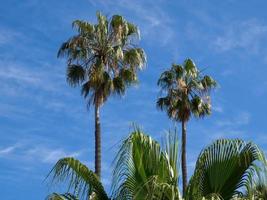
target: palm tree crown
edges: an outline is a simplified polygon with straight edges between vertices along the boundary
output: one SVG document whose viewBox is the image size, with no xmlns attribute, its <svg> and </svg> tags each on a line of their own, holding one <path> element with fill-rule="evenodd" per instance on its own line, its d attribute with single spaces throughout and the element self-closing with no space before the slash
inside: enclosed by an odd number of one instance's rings
<svg viewBox="0 0 267 200">
<path fill-rule="evenodd" d="M 82 94 L 89 99 L 88 103 L 91 104 L 91 103 L 100 105 L 104 103 L 111 94 L 116 93 L 120 95 L 125 93 L 126 86 L 137 81 L 136 71 L 143 68 L 146 59 L 145 54 L 143 49 L 137 47 L 137 43 L 139 39 L 139 31 L 137 27 L 131 23 L 127 22 L 122 16 L 115 15 L 109 20 L 100 13 L 97 13 L 97 24 L 91 24 L 87 22 L 78 20 L 73 22 L 73 27 L 76 28 L 78 33 L 67 41 L 63 43 L 58 53 L 58 56 L 67 57 L 68 61 L 67 72 L 67 81 L 72 86 L 77 86 L 82 85 Z"/>
<path fill-rule="evenodd" d="M 185 122 L 189 120 L 192 113 L 197 117 L 202 117 L 211 113 L 211 107 L 209 93 L 212 88 L 216 87 L 216 83 L 211 77 L 206 75 L 202 76 L 201 72 L 197 68 L 194 62 L 190 59 L 186 59 L 183 65 L 179 65 L 173 64 L 170 70 L 163 72 L 159 79 L 158 84 L 162 89 L 166 96 L 159 98 L 157 102 L 157 106 L 161 109 L 167 111 L 168 116 L 172 119 L 176 121 Z"/>
</svg>

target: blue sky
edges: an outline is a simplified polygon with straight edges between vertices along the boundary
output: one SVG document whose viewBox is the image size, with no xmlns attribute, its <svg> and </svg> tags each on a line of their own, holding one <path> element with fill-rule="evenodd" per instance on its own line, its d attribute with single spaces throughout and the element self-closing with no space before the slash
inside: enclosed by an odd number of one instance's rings
<svg viewBox="0 0 267 200">
<path fill-rule="evenodd" d="M 152 0 L 102 0 L 52 1 L 28 0 L 22 1 L 11 0 L 1 2 L 0 13 L 0 152 L 0 185 L 1 197 L 6 200 L 25 199 L 31 200 L 42 199 L 51 191 L 60 191 L 63 188 L 48 188 L 43 180 L 55 162 L 60 158 L 66 156 L 73 156 L 79 159 L 93 169 L 94 147 L 93 128 L 93 112 L 86 110 L 86 103 L 80 95 L 80 90 L 68 87 L 65 78 L 65 61 L 55 58 L 60 44 L 74 34 L 70 24 L 75 18 L 95 22 L 95 14 L 98 10 L 109 16 L 119 13 L 140 27 L 142 39 L 140 45 L 145 49 L 148 59 L 147 68 L 139 74 L 140 80 L 139 86 L 130 88 L 123 98 L 111 98 L 104 106 L 101 111 L 103 138 L 103 181 L 108 191 L 110 187 L 110 175 L 111 163 L 122 139 L 130 133 L 132 121 L 138 124 L 148 133 L 159 141 L 166 131 L 174 126 L 163 112 L 156 110 L 155 103 L 159 90 L 156 83 L 161 72 L 169 67 L 173 62 L 182 63 L 185 58 L 191 57 L 200 68 L 207 68 L 205 72 L 211 75 L 219 82 L 220 86 L 212 95 L 213 105 L 213 115 L 203 120 L 191 120 L 188 126 L 188 157 L 189 173 L 192 173 L 196 157 L 202 148 L 216 138 L 240 138 L 254 141 L 266 151 L 267 139 L 267 77 L 267 24 L 266 1 L 240 1 L 234 0 L 194 1 L 186 0 L 174 1 Z"/>
</svg>

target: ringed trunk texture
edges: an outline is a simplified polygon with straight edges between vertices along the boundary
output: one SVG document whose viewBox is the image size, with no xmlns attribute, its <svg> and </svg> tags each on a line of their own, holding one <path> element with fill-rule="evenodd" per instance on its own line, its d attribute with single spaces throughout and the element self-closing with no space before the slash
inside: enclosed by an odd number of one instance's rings
<svg viewBox="0 0 267 200">
<path fill-rule="evenodd" d="M 100 180 L 101 176 L 101 136 L 100 119 L 100 106 L 96 104 L 95 107 L 95 172 L 99 178 Z"/>
<path fill-rule="evenodd" d="M 182 175 L 183 191 L 183 197 L 185 197 L 186 190 L 187 186 L 187 172 L 186 155 L 186 123 L 184 120 L 182 123 Z"/>
</svg>

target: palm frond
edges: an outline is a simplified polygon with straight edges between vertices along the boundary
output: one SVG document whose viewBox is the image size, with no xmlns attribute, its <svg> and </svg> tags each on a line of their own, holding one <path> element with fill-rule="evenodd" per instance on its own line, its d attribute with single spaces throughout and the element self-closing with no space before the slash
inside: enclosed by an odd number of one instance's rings
<svg viewBox="0 0 267 200">
<path fill-rule="evenodd" d="M 138 69 L 142 69 L 146 60 L 146 56 L 144 50 L 140 48 L 132 48 L 124 52 L 124 59 L 123 61 L 125 65 L 130 67 L 131 69 L 136 70 L 136 68 Z"/>
<path fill-rule="evenodd" d="M 212 194 L 216 194 L 221 197 L 225 200 L 228 200 L 240 193 L 240 189 L 247 190 L 250 185 L 254 175 L 257 170 L 256 164 L 259 162 L 265 164 L 265 158 L 263 152 L 255 144 L 251 143 L 247 143 L 241 140 L 233 140 L 221 139 L 216 141 L 212 144 L 203 150 L 200 154 L 197 161 L 195 171 L 189 183 L 187 195 L 187 198 L 191 200 L 197 200 L 200 198 L 205 197 Z"/>
<path fill-rule="evenodd" d="M 82 66 L 78 65 L 76 65 L 72 64 L 67 67 L 67 79 L 68 83 L 72 86 L 77 86 L 84 82 L 86 76 L 86 72 Z"/>
<path fill-rule="evenodd" d="M 103 186 L 94 172 L 88 169 L 87 167 L 77 160 L 73 158 L 63 158 L 58 161 L 55 165 L 51 171 L 48 176 L 52 177 L 52 184 L 57 184 L 60 182 L 64 182 L 68 183 L 68 190 L 69 192 L 72 188 L 74 190 L 81 199 L 86 199 L 93 193 L 95 193 L 98 199 L 104 200 L 108 200 L 108 197 L 105 191 Z"/>
<path fill-rule="evenodd" d="M 168 192 L 170 196 L 170 190 L 174 190 L 177 192 L 172 195 L 179 194 L 177 186 L 178 177 L 177 172 L 177 159 L 177 144 L 177 140 L 166 142 L 166 150 L 162 149 L 159 144 L 150 137 L 146 135 L 137 129 L 124 141 L 115 159 L 115 168 L 113 174 L 112 197 L 115 199 L 158 199 L 158 195 L 167 196 Z M 168 136 L 169 139 L 174 139 L 175 137 Z"/>
<path fill-rule="evenodd" d="M 94 25 L 91 24 L 85 21 L 79 20 L 75 20 L 74 22 L 73 20 L 72 27 L 76 29 L 78 29 L 76 30 L 80 33 L 78 34 L 85 35 L 88 37 L 91 37 L 89 36 L 93 37 L 95 29 Z"/>
</svg>

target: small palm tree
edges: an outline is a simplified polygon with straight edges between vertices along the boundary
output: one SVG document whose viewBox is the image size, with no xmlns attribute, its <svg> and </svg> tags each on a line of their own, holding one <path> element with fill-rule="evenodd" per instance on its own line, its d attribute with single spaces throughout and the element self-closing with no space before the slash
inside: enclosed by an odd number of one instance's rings
<svg viewBox="0 0 267 200">
<path fill-rule="evenodd" d="M 190 180 L 186 196 L 186 200 L 198 200 L 204 197 L 216 196 L 218 198 L 225 200 L 229 200 L 239 196 L 245 196 L 244 194 L 251 190 L 251 186 L 260 170 L 264 169 L 266 166 L 266 160 L 263 152 L 256 145 L 250 142 L 248 143 L 237 139 L 233 140 L 221 139 L 216 141 L 201 152 L 196 163 L 196 167 L 193 175 Z"/>
<path fill-rule="evenodd" d="M 97 24 L 93 24 L 83 21 L 77 20 L 73 22 L 73 27 L 77 30 L 77 34 L 61 45 L 57 56 L 67 58 L 67 81 L 72 86 L 81 86 L 81 93 L 88 101 L 88 106 L 94 105 L 95 109 L 95 172 L 100 178 L 101 174 L 101 142 L 100 119 L 100 108 L 107 100 L 109 96 L 114 94 L 123 95 L 127 87 L 132 84 L 137 82 L 137 70 L 142 69 L 146 60 L 144 50 L 138 47 L 137 43 L 139 40 L 139 30 L 135 25 L 125 20 L 122 16 L 116 15 L 112 16 L 110 20 L 105 17 L 101 13 L 97 13 Z"/>
<path fill-rule="evenodd" d="M 166 111 L 169 117 L 174 120 L 182 123 L 182 168 L 183 190 L 183 196 L 186 190 L 187 184 L 187 177 L 186 154 L 186 124 L 189 120 L 193 113 L 195 117 L 203 117 L 211 113 L 210 90 L 216 86 L 216 82 L 209 76 L 203 76 L 196 66 L 194 62 L 190 59 L 186 59 L 183 65 L 179 65 L 173 64 L 170 69 L 162 73 L 158 81 L 158 85 L 160 86 L 164 96 L 159 98 L 157 102 L 157 107 L 161 109 Z"/>
</svg>

